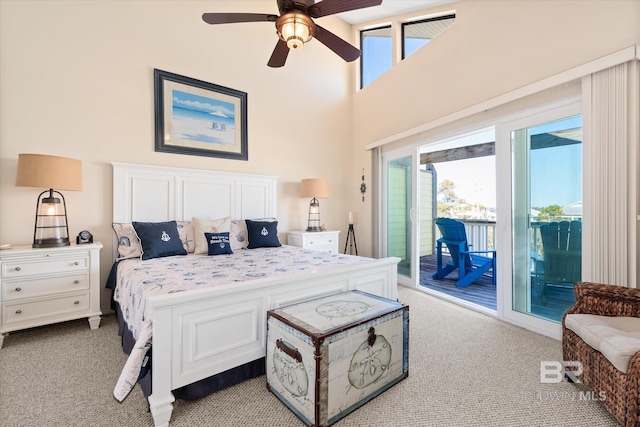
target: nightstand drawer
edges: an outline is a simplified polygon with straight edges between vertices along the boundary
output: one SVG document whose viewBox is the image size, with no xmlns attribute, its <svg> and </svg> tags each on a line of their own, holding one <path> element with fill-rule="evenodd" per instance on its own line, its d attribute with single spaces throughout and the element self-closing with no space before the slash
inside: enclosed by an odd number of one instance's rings
<svg viewBox="0 0 640 427">
<path fill-rule="evenodd" d="M 309 249 L 314 249 L 319 246 L 326 245 L 333 245 L 337 237 L 334 233 L 329 234 L 321 233 L 316 234 L 307 236 L 307 242 Z"/>
<path fill-rule="evenodd" d="M 71 256 L 42 256 L 17 259 L 13 259 L 2 263 L 2 278 L 16 278 L 44 274 L 48 274 L 88 270 L 89 266 L 89 258 L 88 254 Z"/>
<path fill-rule="evenodd" d="M 9 323 L 28 322 L 39 322 L 39 320 L 46 322 L 56 320 L 57 317 L 63 317 L 68 318 L 71 313 L 87 313 L 89 309 L 89 292 L 56 298 L 49 297 L 45 299 L 35 300 L 24 302 L 7 303 L 2 305 L 3 322 L 9 327 Z"/>
<path fill-rule="evenodd" d="M 78 274 L 48 277 L 26 280 L 8 280 L 2 282 L 2 301 L 5 301 L 63 292 L 69 292 L 89 289 L 89 278 L 87 273 L 79 273 Z"/>
<path fill-rule="evenodd" d="M 332 253 L 337 253 L 337 248 L 336 250 L 337 245 L 331 243 L 329 244 L 325 244 L 314 246 L 310 246 L 309 249 L 310 249 Z"/>
</svg>

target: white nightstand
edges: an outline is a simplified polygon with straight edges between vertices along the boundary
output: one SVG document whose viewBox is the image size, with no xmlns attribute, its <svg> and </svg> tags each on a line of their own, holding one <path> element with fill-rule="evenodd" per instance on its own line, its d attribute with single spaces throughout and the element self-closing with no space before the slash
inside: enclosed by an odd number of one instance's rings
<svg viewBox="0 0 640 427">
<path fill-rule="evenodd" d="M 339 251 L 338 244 L 339 246 L 338 238 L 340 231 L 327 231 L 317 232 L 295 231 L 287 232 L 287 241 L 289 245 L 301 247 L 307 249 L 319 250 L 334 253 L 338 253 Z"/>
<path fill-rule="evenodd" d="M 100 322 L 100 250 L 103 246 L 100 242 L 52 248 L 33 248 L 29 246 L 20 246 L 0 251 L 0 349 L 4 338 L 9 332 L 58 322 L 87 317 L 91 329 L 98 329 Z"/>
</svg>

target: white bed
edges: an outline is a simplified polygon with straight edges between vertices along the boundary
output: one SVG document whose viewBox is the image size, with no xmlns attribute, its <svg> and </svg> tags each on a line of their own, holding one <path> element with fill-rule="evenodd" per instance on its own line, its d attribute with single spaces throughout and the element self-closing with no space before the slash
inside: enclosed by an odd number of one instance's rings
<svg viewBox="0 0 640 427">
<path fill-rule="evenodd" d="M 357 289 L 392 299 L 397 299 L 397 258 L 387 258 L 364 263 L 342 265 L 329 269 L 316 269 L 304 272 L 267 277 L 235 284 L 155 296 L 147 300 L 152 316 L 153 355 L 152 392 L 148 399 L 155 426 L 167 426 L 171 417 L 174 398 L 172 390 L 266 356 L 266 312 L 272 309 L 336 293 Z M 113 163 L 113 221 L 125 223 L 136 221 L 156 222 L 173 220 L 190 221 L 192 217 L 245 219 L 276 217 L 276 195 L 277 181 L 276 177 L 118 163 Z"/>
</svg>

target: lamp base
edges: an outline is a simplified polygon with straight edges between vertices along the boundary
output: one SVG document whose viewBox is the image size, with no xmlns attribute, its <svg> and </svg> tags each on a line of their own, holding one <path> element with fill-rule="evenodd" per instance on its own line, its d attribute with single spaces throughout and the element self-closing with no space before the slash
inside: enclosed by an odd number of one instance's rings
<svg viewBox="0 0 640 427">
<path fill-rule="evenodd" d="M 321 227 L 309 227 L 305 230 L 308 232 L 320 232 L 322 231 Z"/>
<path fill-rule="evenodd" d="M 70 242 L 68 238 L 52 238 L 48 239 L 44 239 L 34 240 L 32 247 L 35 248 L 47 248 L 56 247 L 69 246 Z"/>
</svg>

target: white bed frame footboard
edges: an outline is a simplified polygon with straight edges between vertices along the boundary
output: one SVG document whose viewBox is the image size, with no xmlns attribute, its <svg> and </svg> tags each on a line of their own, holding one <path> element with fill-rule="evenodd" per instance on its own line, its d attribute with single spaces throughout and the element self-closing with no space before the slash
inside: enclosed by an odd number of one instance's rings
<svg viewBox="0 0 640 427">
<path fill-rule="evenodd" d="M 387 258 L 365 263 L 346 265 L 331 269 L 299 273 L 149 298 L 153 319 L 153 346 L 152 393 L 148 398 L 155 426 L 168 426 L 173 408 L 172 390 L 266 356 L 266 314 L 268 310 L 324 296 L 356 289 L 392 299 L 397 299 L 397 258 Z M 256 175 L 234 174 L 175 168 L 114 163 L 114 222 L 184 220 L 191 220 L 192 216 L 215 218 L 229 216 L 233 219 L 276 217 L 276 178 Z"/>
<path fill-rule="evenodd" d="M 266 352 L 266 314 L 268 310 L 332 294 L 356 289 L 397 300 L 396 258 L 375 260 L 374 264 L 344 266 L 324 272 L 315 272 L 261 280 L 196 291 L 150 298 L 153 316 L 153 363 L 152 378 L 153 390 L 149 400 L 155 426 L 167 426 L 172 412 L 174 398 L 171 390 L 265 356 Z"/>
</svg>

